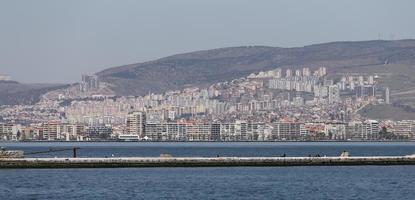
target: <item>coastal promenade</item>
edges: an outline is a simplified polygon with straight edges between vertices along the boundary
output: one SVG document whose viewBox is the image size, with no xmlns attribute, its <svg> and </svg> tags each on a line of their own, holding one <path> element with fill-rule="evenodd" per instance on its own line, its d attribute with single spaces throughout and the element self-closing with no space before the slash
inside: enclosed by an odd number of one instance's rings
<svg viewBox="0 0 415 200">
<path fill-rule="evenodd" d="M 367 165 L 415 165 L 415 155 L 409 156 L 384 156 L 362 157 L 168 157 L 121 157 L 99 158 L 0 158 L 0 168 L 111 168 L 146 167 L 241 167 L 245 166 L 262 167 L 272 167 L 277 166 L 281 167 L 296 166 L 344 166 Z"/>
</svg>

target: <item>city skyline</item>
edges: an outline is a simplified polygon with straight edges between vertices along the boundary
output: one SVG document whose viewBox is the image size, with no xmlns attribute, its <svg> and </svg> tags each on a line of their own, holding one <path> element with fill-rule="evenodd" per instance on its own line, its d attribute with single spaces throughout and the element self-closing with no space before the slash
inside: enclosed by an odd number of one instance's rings
<svg viewBox="0 0 415 200">
<path fill-rule="evenodd" d="M 171 90 L 164 93 L 150 93 L 144 96 L 118 96 L 102 94 L 106 86 L 101 84 L 98 77 L 84 75 L 80 84 L 66 89 L 54 91 L 44 96 L 42 100 L 34 105 L 3 106 L 1 114 L 3 121 L 0 125 L 0 140 L 23 141 L 31 140 L 50 141 L 202 141 L 317 141 L 325 140 L 342 141 L 414 140 L 415 121 L 410 118 L 399 119 L 365 117 L 359 110 L 372 106 L 390 107 L 390 93 L 388 85 L 384 84 L 385 75 L 377 75 L 377 73 L 340 73 L 330 74 L 326 67 L 304 68 L 280 68 L 254 73 L 231 81 L 219 82 L 207 87 L 190 87 L 179 90 Z"/>
</svg>

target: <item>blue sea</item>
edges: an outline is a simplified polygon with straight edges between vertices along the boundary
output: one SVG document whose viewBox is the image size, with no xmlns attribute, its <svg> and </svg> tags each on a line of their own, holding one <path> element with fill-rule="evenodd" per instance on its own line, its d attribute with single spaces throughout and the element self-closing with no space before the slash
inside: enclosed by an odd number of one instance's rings
<svg viewBox="0 0 415 200">
<path fill-rule="evenodd" d="M 216 168 L 133 168 L 111 169 L 0 169 L 0 199 L 158 199 L 415 199 L 415 166 L 325 166 L 323 167 L 240 167 Z M 46 151 L 50 149 L 68 149 L 79 146 L 78 157 L 141 156 L 158 156 L 164 152 L 175 156 L 278 156 L 284 154 L 288 156 L 305 156 L 317 154 L 331 156 L 339 155 L 343 150 L 349 151 L 353 156 L 376 155 L 407 155 L 415 153 L 415 143 L 345 143 L 327 142 L 305 143 L 289 142 L 285 143 L 0 143 L 3 148 L 23 150 L 27 153 L 33 152 Z M 46 154 L 33 154 L 29 157 L 67 157 L 72 155 L 71 150 Z"/>
</svg>

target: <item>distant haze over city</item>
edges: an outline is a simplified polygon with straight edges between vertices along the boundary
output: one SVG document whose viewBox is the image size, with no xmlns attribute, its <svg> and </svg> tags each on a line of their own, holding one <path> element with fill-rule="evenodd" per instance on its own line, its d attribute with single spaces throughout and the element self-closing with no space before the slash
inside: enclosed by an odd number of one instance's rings
<svg viewBox="0 0 415 200">
<path fill-rule="evenodd" d="M 50 0 L 46 1 L 3 1 L 0 5 L 0 24 L 2 28 L 0 35 L 0 74 L 10 75 L 12 80 L 30 83 L 67 83 L 80 82 L 82 74 L 92 74 L 111 67 L 133 63 L 143 62 L 179 53 L 233 46 L 259 45 L 285 47 L 294 47 L 334 41 L 387 40 L 415 38 L 415 27 L 410 19 L 414 19 L 415 15 L 412 9 L 415 5 L 413 1 L 381 1 L 377 0 L 337 2 L 329 1 L 264 1 L 259 2 L 234 0 L 224 1 L 215 0 L 209 1 L 193 1 L 189 0 L 169 1 L 103 1 L 99 0 L 59 2 Z"/>
</svg>

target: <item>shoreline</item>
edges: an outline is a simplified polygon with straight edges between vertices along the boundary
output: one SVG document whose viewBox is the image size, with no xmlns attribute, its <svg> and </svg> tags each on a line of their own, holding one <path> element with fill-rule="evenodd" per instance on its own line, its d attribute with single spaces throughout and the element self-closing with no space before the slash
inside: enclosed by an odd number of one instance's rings
<svg viewBox="0 0 415 200">
<path fill-rule="evenodd" d="M 22 143 L 20 144 L 27 143 L 415 143 L 415 140 L 373 140 L 369 141 L 365 140 L 354 140 L 350 141 L 346 140 L 337 140 L 333 141 L 329 140 L 313 141 L 116 141 L 118 140 L 110 141 L 49 141 L 36 140 L 32 141 L 0 141 L 0 143 L 15 143 L 17 144 Z"/>
</svg>

